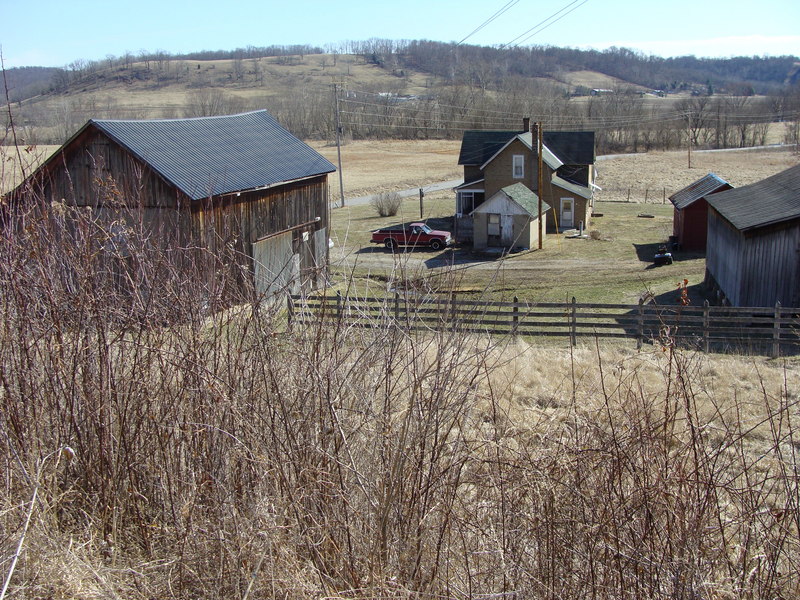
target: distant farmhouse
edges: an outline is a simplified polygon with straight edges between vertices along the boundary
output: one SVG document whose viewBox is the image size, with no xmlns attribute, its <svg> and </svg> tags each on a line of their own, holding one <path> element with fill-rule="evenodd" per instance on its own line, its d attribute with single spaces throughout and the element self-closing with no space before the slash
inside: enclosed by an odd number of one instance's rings
<svg viewBox="0 0 800 600">
<path fill-rule="evenodd" d="M 774 306 L 777 302 L 786 307 L 800 307 L 800 164 L 751 185 L 719 192 L 706 197 L 709 205 L 706 274 L 707 282 L 716 286 L 727 302 L 735 306 Z"/>
<path fill-rule="evenodd" d="M 542 164 L 542 191 L 538 190 L 538 144 L 529 120 L 525 118 L 522 131 L 469 130 L 464 132 L 458 164 L 464 166 L 464 183 L 456 188 L 456 211 L 455 234 L 458 241 L 469 242 L 480 239 L 478 246 L 482 246 L 484 237 L 488 245 L 508 246 L 509 236 L 475 231 L 474 211 L 500 191 L 516 184 L 522 184 L 536 196 L 536 216 L 538 220 L 538 201 L 540 197 L 547 209 L 543 209 L 542 227 L 550 231 L 561 231 L 588 225 L 593 203 L 595 149 L 593 132 L 547 131 L 543 133 Z M 498 223 L 503 229 L 502 216 L 491 216 L 492 212 L 479 222 Z M 509 224 L 512 218 L 509 213 L 504 220 Z M 527 199 L 519 205 L 530 205 Z M 520 246 L 528 245 L 529 237 Z M 520 197 L 518 190 L 513 196 Z"/>
<path fill-rule="evenodd" d="M 696 252 L 705 252 L 706 247 L 708 216 L 708 204 L 706 198 L 712 194 L 734 188 L 730 184 L 713 173 L 710 173 L 668 197 L 674 206 L 673 227 L 673 239 L 683 251 Z"/>
<path fill-rule="evenodd" d="M 44 201 L 91 208 L 99 222 L 115 229 L 111 233 L 118 238 L 128 220 L 137 219 L 149 233 L 149 242 L 165 248 L 199 247 L 211 255 L 230 249 L 243 259 L 250 284 L 260 294 L 313 288 L 324 279 L 327 266 L 329 230 L 328 174 L 336 170 L 333 165 L 309 146 L 288 132 L 264 110 L 234 115 L 186 119 L 148 120 L 90 120 L 10 195 L 17 200 L 33 197 Z"/>
</svg>

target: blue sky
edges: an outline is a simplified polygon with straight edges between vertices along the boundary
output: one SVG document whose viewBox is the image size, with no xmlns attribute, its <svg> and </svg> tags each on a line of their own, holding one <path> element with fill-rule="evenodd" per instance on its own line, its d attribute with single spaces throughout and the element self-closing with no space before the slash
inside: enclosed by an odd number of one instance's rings
<svg viewBox="0 0 800 600">
<path fill-rule="evenodd" d="M 500 46 L 532 34 L 523 44 L 603 48 L 617 45 L 660 56 L 800 55 L 800 0 L 558 0 L 493 0 L 366 2 L 245 0 L 176 2 L 168 0 L 139 0 L 135 2 L 76 0 L 72 2 L 0 0 L 0 44 L 5 66 L 65 66 L 77 59 L 95 60 L 128 52 L 165 50 L 174 54 L 205 49 L 233 49 L 237 47 L 300 44 L 325 45 L 372 38 L 460 41 L 499 11 L 506 11 L 469 38 L 465 43 Z M 544 20 L 543 26 L 526 33 Z"/>
</svg>

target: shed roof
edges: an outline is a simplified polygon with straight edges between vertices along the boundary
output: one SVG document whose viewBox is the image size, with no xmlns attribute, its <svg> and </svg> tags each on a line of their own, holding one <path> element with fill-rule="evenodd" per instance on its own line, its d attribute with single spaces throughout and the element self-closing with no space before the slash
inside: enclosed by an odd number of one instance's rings
<svg viewBox="0 0 800 600">
<path fill-rule="evenodd" d="M 735 227 L 741 231 L 745 231 L 800 218 L 800 164 L 758 182 L 745 186 L 715 193 L 707 197 L 707 202 Z"/>
<path fill-rule="evenodd" d="M 492 199 L 499 194 L 504 194 L 528 213 L 532 217 L 536 218 L 539 214 L 539 197 L 525 185 L 521 183 L 516 183 L 505 187 L 500 190 L 491 198 L 477 207 L 472 214 L 480 212 L 488 212 L 491 208 L 490 204 Z M 542 213 L 546 212 L 551 208 L 546 202 L 542 201 Z"/>
<path fill-rule="evenodd" d="M 730 189 L 734 187 L 714 173 L 710 173 L 699 179 L 682 189 L 668 197 L 677 210 L 682 210 L 707 195 L 718 192 L 724 189 Z"/>
<path fill-rule="evenodd" d="M 236 115 L 182 119 L 144 120 L 90 120 L 84 128 L 92 126 L 96 127 L 149 165 L 162 176 L 194 200 L 211 196 L 261 188 L 335 171 L 335 167 L 312 148 L 287 131 L 265 109 Z"/>
</svg>

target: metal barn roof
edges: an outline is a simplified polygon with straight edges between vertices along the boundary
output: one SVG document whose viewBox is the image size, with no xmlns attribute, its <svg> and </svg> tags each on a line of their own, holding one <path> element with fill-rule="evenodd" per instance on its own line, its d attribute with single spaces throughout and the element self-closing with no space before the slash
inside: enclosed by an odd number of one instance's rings
<svg viewBox="0 0 800 600">
<path fill-rule="evenodd" d="M 217 195 L 256 189 L 335 171 L 335 167 L 312 148 L 287 131 L 265 109 L 236 115 L 180 119 L 148 120 L 91 120 L 86 126 L 93 125 L 145 162 L 170 182 L 194 200 Z"/>
<path fill-rule="evenodd" d="M 735 227 L 741 231 L 745 231 L 790 220 L 800 219 L 800 164 L 758 182 L 745 186 L 715 193 L 707 197 L 707 202 Z"/>
<path fill-rule="evenodd" d="M 705 196 L 720 191 L 722 188 L 727 189 L 733 188 L 730 184 L 713 173 L 710 173 L 671 195 L 669 199 L 678 210 L 682 210 L 701 198 Z"/>
</svg>

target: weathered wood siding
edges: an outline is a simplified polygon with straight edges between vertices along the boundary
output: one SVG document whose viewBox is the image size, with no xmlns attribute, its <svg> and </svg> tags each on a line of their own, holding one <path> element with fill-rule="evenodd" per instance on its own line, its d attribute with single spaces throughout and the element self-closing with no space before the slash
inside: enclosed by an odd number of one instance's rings
<svg viewBox="0 0 800 600">
<path fill-rule="evenodd" d="M 52 160 L 32 187 L 36 196 L 47 203 L 60 202 L 70 205 L 92 207 L 100 221 L 110 227 L 132 227 L 148 231 L 151 242 L 164 248 L 173 247 L 186 248 L 197 246 L 206 250 L 204 257 L 223 263 L 240 277 L 242 272 L 249 272 L 252 286 L 254 270 L 253 244 L 263 238 L 286 231 L 291 240 L 292 255 L 296 255 L 304 288 L 313 287 L 327 266 L 328 194 L 327 174 L 263 189 L 193 201 L 100 131 L 89 127 L 62 152 Z M 320 242 L 320 231 L 325 232 L 325 244 Z"/>
<path fill-rule="evenodd" d="M 800 306 L 800 220 L 743 233 L 734 228 L 711 207 L 708 222 L 707 269 L 731 304 L 735 306 L 774 306 L 777 301 L 784 306 Z"/>
</svg>

